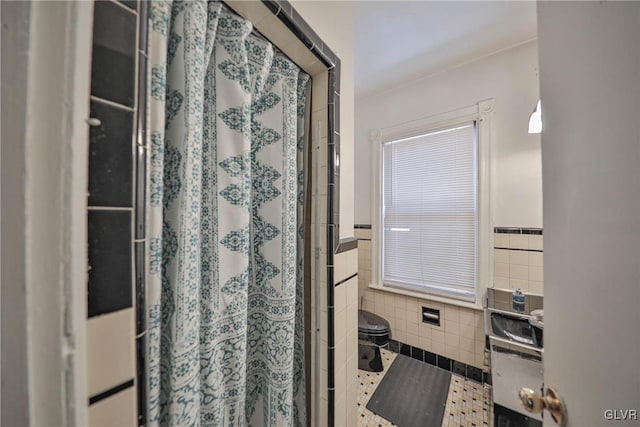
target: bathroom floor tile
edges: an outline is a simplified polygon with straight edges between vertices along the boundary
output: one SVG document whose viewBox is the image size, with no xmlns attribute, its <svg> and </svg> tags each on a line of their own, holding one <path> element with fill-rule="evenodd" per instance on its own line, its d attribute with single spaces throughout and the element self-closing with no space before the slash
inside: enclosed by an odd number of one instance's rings
<svg viewBox="0 0 640 427">
<path fill-rule="evenodd" d="M 453 373 L 443 419 L 442 427 L 456 427 L 463 426 L 476 427 L 493 426 L 493 407 L 491 395 L 491 386 L 481 384 L 454 374 Z"/>
<path fill-rule="evenodd" d="M 491 396 L 491 386 L 483 385 L 452 373 L 450 386 L 443 420 L 442 427 L 468 427 L 481 427 L 493 425 L 493 414 Z M 370 411 L 366 407 L 369 400 L 382 380 L 388 369 L 398 355 L 394 353 L 381 348 L 384 371 L 376 373 L 358 370 L 358 418 L 360 427 L 389 427 L 395 425 L 389 421 Z"/>
<path fill-rule="evenodd" d="M 357 398 L 359 427 L 384 427 L 395 426 L 394 424 L 368 410 L 366 406 L 369 400 L 382 380 L 388 369 L 397 356 L 397 354 L 381 348 L 381 354 L 384 368 L 382 372 L 377 373 L 358 370 L 358 400 Z"/>
</svg>

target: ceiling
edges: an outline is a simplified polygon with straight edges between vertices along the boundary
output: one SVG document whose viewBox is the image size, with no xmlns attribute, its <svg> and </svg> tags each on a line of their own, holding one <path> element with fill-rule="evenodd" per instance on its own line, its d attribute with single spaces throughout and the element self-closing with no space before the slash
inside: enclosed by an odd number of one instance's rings
<svg viewBox="0 0 640 427">
<path fill-rule="evenodd" d="M 355 89 L 357 97 L 365 97 L 409 81 L 433 74 L 530 40 L 537 36 L 536 6 L 535 1 L 357 1 L 354 3 L 355 27 Z"/>
</svg>

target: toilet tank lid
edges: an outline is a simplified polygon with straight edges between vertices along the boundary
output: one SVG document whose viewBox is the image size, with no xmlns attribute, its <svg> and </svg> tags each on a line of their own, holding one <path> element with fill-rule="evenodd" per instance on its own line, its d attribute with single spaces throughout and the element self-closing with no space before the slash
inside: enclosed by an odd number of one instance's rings
<svg viewBox="0 0 640 427">
<path fill-rule="evenodd" d="M 364 332 L 368 331 L 375 332 L 389 331 L 390 329 L 389 322 L 383 318 L 373 313 L 363 310 L 359 310 L 358 317 L 358 327 L 359 331 Z"/>
</svg>

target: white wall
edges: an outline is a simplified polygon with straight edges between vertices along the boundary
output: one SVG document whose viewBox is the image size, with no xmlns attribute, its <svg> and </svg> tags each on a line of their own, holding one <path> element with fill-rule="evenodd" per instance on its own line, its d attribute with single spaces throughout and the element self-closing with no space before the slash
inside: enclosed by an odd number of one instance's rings
<svg viewBox="0 0 640 427">
<path fill-rule="evenodd" d="M 297 0 L 292 1 L 292 5 L 309 24 L 329 47 L 337 54 L 341 61 L 341 79 L 340 96 L 341 106 L 340 123 L 341 141 L 340 152 L 341 156 L 340 183 L 340 238 L 353 236 L 354 210 L 354 69 L 354 21 L 353 6 L 351 2 L 341 2 L 309 1 Z"/>
<path fill-rule="evenodd" d="M 537 43 L 533 41 L 473 62 L 372 96 L 356 99 L 355 223 L 360 224 L 371 224 L 371 185 L 372 181 L 370 132 L 474 104 L 483 99 L 492 98 L 496 99 L 492 148 L 492 160 L 494 171 L 493 199 L 494 209 L 494 226 L 531 227 L 542 227 L 542 185 L 539 135 L 528 135 L 527 130 L 529 117 L 539 97 Z"/>
</svg>

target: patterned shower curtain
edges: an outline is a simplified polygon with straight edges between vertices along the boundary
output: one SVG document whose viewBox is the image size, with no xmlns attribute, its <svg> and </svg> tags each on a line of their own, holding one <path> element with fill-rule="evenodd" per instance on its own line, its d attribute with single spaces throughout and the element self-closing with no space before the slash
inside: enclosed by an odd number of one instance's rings
<svg viewBox="0 0 640 427">
<path fill-rule="evenodd" d="M 269 43 L 252 33 L 252 24 L 227 10 L 218 1 L 152 1 L 150 5 L 149 35 L 150 99 L 150 131 L 148 229 L 147 325 L 148 425 L 179 426 L 289 426 L 306 424 L 303 340 L 303 208 L 305 181 L 303 171 L 305 151 L 304 119 L 308 76 Z"/>
</svg>

